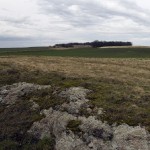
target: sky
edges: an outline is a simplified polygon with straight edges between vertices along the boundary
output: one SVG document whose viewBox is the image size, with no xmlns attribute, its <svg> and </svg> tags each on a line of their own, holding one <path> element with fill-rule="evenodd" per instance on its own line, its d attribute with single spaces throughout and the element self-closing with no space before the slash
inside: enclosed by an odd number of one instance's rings
<svg viewBox="0 0 150 150">
<path fill-rule="evenodd" d="M 96 40 L 105 41 L 131 41 L 135 45 L 150 45 L 150 0 L 0 0 L 0 47 L 17 47 L 40 46 L 47 46 L 52 45 L 57 43 L 78 42 L 90 42 Z"/>
</svg>

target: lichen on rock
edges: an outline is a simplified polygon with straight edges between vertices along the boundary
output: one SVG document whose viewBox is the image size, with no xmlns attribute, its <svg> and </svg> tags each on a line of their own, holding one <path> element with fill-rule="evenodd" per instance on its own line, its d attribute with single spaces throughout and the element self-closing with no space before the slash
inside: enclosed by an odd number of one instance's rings
<svg viewBox="0 0 150 150">
<path fill-rule="evenodd" d="M 39 90 L 44 89 L 52 87 L 48 85 L 40 85 L 28 83 L 22 82 L 18 83 L 16 83 L 11 85 L 7 85 L 0 88 L 0 102 L 2 103 L 9 104 L 13 104 L 17 101 L 22 100 L 20 99 L 27 95 L 34 91 L 35 91 Z"/>
</svg>

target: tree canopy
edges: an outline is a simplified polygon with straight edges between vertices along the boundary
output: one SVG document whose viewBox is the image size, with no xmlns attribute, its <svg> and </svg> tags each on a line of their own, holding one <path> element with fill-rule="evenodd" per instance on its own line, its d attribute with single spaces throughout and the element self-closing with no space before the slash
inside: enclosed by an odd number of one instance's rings
<svg viewBox="0 0 150 150">
<path fill-rule="evenodd" d="M 97 41 L 82 43 L 76 43 L 78 42 L 74 43 L 61 44 L 57 44 L 53 47 L 63 47 L 67 48 L 77 46 L 81 45 L 79 46 L 87 46 L 96 47 L 94 48 L 99 47 L 114 46 L 132 46 L 132 42 L 128 42 L 116 41 L 101 41 L 95 40 Z"/>
</svg>

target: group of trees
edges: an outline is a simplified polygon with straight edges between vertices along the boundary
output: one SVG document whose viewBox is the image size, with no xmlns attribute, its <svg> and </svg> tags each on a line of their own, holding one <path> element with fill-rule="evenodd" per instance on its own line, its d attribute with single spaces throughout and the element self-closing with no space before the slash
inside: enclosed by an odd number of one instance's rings
<svg viewBox="0 0 150 150">
<path fill-rule="evenodd" d="M 112 46 L 132 46 L 132 43 L 130 42 L 114 41 L 95 41 L 91 43 L 91 46 L 94 47 L 99 47 Z"/>
<path fill-rule="evenodd" d="M 82 43 L 73 43 L 61 44 L 57 44 L 53 47 L 62 47 L 67 48 L 76 46 L 80 45 L 80 46 L 84 45 L 82 46 L 87 46 L 96 47 L 94 48 L 98 47 L 113 46 L 132 46 L 132 43 L 130 42 L 114 41 L 98 41 L 97 39 L 97 41 Z"/>
</svg>

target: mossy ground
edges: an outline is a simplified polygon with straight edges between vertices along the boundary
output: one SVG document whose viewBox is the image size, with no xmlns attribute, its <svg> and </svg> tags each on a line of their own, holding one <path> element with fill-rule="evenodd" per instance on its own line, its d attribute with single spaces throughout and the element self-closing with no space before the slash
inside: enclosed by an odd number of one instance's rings
<svg viewBox="0 0 150 150">
<path fill-rule="evenodd" d="M 88 97 L 90 99 L 90 103 L 98 107 L 103 108 L 104 113 L 98 118 L 104 121 L 108 121 L 109 124 L 112 124 L 116 122 L 117 124 L 126 123 L 133 126 L 140 125 L 144 126 L 150 131 L 150 104 L 149 93 L 144 92 L 143 89 L 135 87 L 119 84 L 104 83 L 100 82 L 99 84 L 95 89 Z"/>
<path fill-rule="evenodd" d="M 118 80 L 107 80 L 104 78 L 98 79 L 90 77 L 69 77 L 62 73 L 62 74 L 55 72 L 45 72 L 37 69 L 33 70 L 29 70 L 25 68 L 21 68 L 13 64 L 5 63 L 0 63 L 0 87 L 7 84 L 11 84 L 19 82 L 26 82 L 39 84 L 44 85 L 51 85 L 51 88 L 33 93 L 25 97 L 23 101 L 9 107 L 5 105 L 0 103 L 0 150 L 10 149 L 28 149 L 33 148 L 36 150 L 40 149 L 47 150 L 51 149 L 54 145 L 54 138 L 50 139 L 45 139 L 42 141 L 37 140 L 32 137 L 28 139 L 27 131 L 31 126 L 34 121 L 40 120 L 43 116 L 39 115 L 40 110 L 49 108 L 50 107 L 56 107 L 62 104 L 65 100 L 57 97 L 57 94 L 64 89 L 75 86 L 81 86 L 91 90 L 92 92 L 88 95 L 89 103 L 94 107 L 98 107 L 103 108 L 104 113 L 100 117 L 101 120 L 106 121 L 110 124 L 116 123 L 120 124 L 122 123 L 126 123 L 133 126 L 138 125 L 145 126 L 150 132 L 150 92 L 149 94 L 150 87 L 143 84 L 136 86 L 139 84 L 132 84 L 128 83 L 118 82 Z M 33 110 L 29 109 L 31 104 L 29 100 L 32 100 L 39 104 L 40 108 L 39 110 Z M 72 121 L 68 124 L 70 129 L 74 130 L 78 129 L 79 123 L 80 122 Z M 83 110 L 83 114 L 87 112 Z"/>
<path fill-rule="evenodd" d="M 67 125 L 67 129 L 68 129 L 74 132 L 75 133 L 80 132 L 80 128 L 78 127 L 82 124 L 81 120 L 70 120 Z"/>
</svg>

